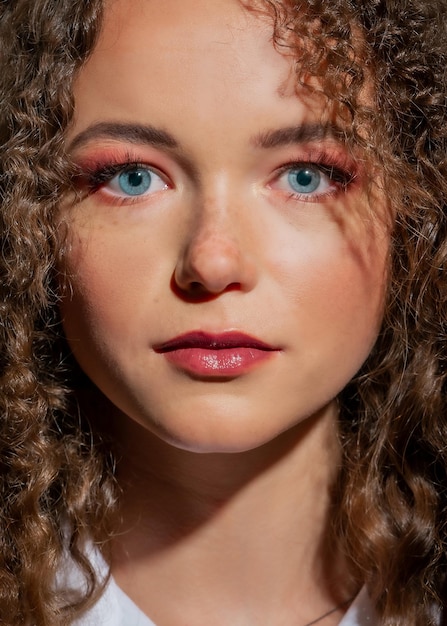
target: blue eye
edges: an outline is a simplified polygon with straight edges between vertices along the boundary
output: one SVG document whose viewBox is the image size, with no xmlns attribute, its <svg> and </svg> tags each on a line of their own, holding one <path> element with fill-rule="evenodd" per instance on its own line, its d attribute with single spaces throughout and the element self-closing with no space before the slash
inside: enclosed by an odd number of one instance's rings
<svg viewBox="0 0 447 626">
<path fill-rule="evenodd" d="M 133 196 L 141 195 L 148 191 L 151 186 L 152 180 L 152 176 L 151 172 L 145 169 L 138 168 L 122 172 L 118 176 L 118 183 L 120 190 L 126 194 Z"/>
<path fill-rule="evenodd" d="M 134 166 L 113 166 L 102 171 L 97 174 L 93 181 L 94 185 L 99 185 L 114 196 L 127 197 L 136 197 L 149 195 L 161 190 L 168 189 L 168 185 L 161 175 L 149 167 L 136 165 Z"/>
<path fill-rule="evenodd" d="M 320 172 L 316 167 L 304 166 L 299 168 L 295 168 L 288 171 L 287 176 L 287 181 L 294 192 L 303 194 L 315 192 L 320 185 L 322 176 Z"/>
<path fill-rule="evenodd" d="M 295 198 L 299 201 L 321 202 L 327 196 L 335 193 L 341 189 L 346 189 L 353 177 L 352 173 L 331 165 L 310 163 L 302 162 L 304 163 L 294 163 L 287 165 L 280 169 L 278 174 L 271 184 L 271 188 L 284 192 L 291 198 Z"/>
</svg>

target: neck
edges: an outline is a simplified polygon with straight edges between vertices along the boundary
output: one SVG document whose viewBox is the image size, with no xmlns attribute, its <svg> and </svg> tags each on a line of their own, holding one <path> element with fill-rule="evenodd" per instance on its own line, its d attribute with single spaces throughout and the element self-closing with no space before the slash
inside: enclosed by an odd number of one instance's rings
<svg viewBox="0 0 447 626">
<path fill-rule="evenodd" d="M 120 440 L 124 442 L 118 476 L 122 489 L 122 525 L 114 540 L 112 570 L 118 583 L 143 610 L 161 624 L 193 623 L 199 625 L 210 623 L 208 613 L 221 616 L 221 624 L 306 624 L 347 598 L 353 592 L 335 582 L 341 580 L 342 560 L 329 545 L 328 530 L 331 511 L 331 489 L 339 462 L 339 450 L 335 428 L 336 418 L 334 405 L 330 405 L 322 412 L 258 449 L 236 454 L 197 454 L 175 448 L 163 442 L 123 416 L 118 419 Z M 338 623 L 341 611 L 334 613 L 323 622 L 325 626 Z M 179 600 L 173 607 L 172 591 Z"/>
</svg>

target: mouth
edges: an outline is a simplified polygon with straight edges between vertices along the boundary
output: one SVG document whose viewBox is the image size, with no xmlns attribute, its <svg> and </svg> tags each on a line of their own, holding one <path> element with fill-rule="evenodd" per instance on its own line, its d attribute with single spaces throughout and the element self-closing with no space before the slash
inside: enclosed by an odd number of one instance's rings
<svg viewBox="0 0 447 626">
<path fill-rule="evenodd" d="M 203 378 L 232 378 L 247 373 L 280 351 L 278 347 L 272 346 L 246 334 L 238 332 L 231 332 L 216 334 L 212 334 L 199 331 L 191 331 L 153 347 L 155 352 L 164 355 L 167 361 L 176 368 L 194 377 Z"/>
</svg>

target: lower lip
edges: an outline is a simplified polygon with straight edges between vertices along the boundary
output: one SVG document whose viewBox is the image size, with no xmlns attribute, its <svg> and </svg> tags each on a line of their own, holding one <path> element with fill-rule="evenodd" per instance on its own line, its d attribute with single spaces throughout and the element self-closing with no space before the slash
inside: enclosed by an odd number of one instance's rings
<svg viewBox="0 0 447 626">
<path fill-rule="evenodd" d="M 245 373 L 253 369 L 258 365 L 272 357 L 275 351 L 260 350 L 255 348 L 241 347 L 219 349 L 187 348 L 174 350 L 162 353 L 168 361 L 179 369 L 196 376 L 205 377 L 234 377 Z"/>
</svg>

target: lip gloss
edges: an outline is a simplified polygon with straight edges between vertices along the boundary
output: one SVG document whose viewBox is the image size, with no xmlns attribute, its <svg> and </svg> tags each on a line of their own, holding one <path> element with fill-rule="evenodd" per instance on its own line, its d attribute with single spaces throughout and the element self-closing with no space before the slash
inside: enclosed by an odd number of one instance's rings
<svg viewBox="0 0 447 626">
<path fill-rule="evenodd" d="M 248 372 L 256 366 L 270 358 L 280 350 L 243 333 L 224 333 L 216 335 L 195 331 L 177 337 L 154 348 L 157 353 L 163 354 L 168 362 L 187 373 L 200 377 L 235 377 Z"/>
</svg>

